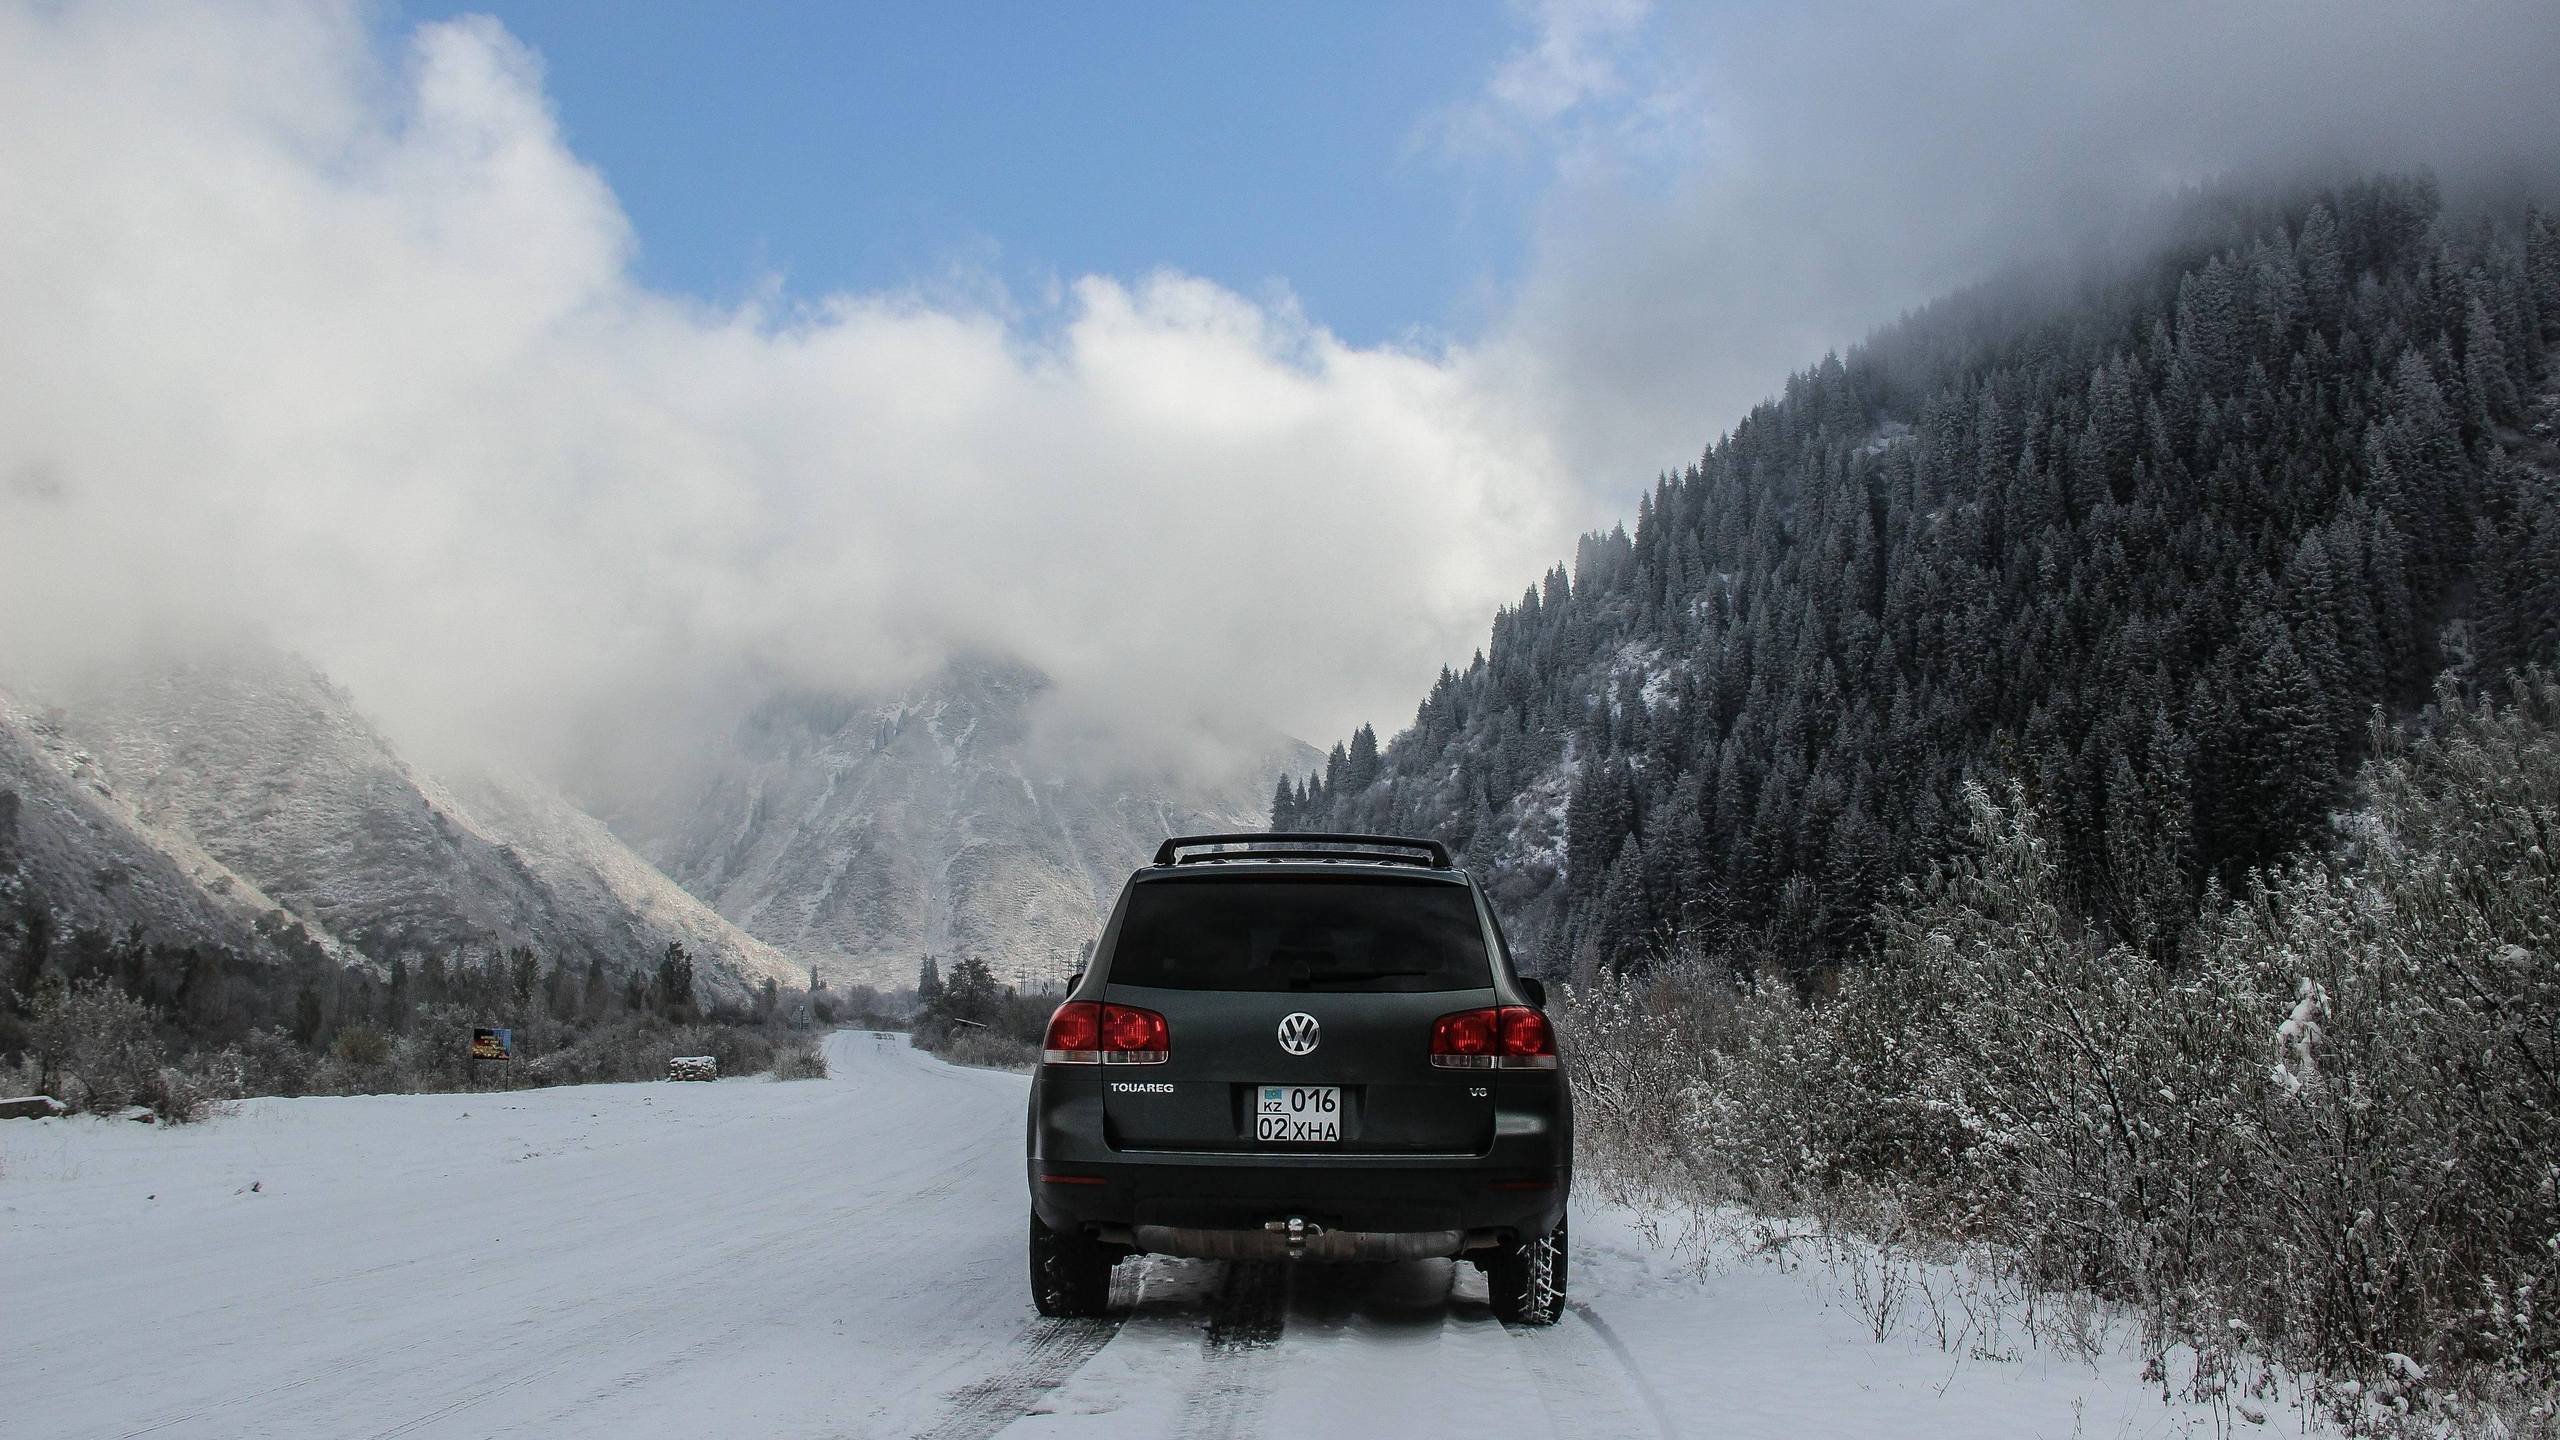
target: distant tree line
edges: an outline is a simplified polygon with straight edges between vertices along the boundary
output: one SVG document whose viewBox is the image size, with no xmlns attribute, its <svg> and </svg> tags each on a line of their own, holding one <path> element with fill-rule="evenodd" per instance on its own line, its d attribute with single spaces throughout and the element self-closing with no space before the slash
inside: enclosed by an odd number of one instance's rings
<svg viewBox="0 0 2560 1440">
<path fill-rule="evenodd" d="M 264 956 L 247 958 L 219 945 L 164 945 L 141 933 L 64 926 L 16 851 L 16 794 L 0 791 L 0 1088 L 22 1087 L 100 1109 L 143 1102 L 178 1115 L 235 1095 L 462 1088 L 656 1077 L 674 1053 L 713 1053 L 728 1074 L 765 1070 L 781 1050 L 808 1050 L 810 1028 L 862 1017 L 877 1005 L 871 991 L 785 990 L 769 978 L 744 1002 L 702 1003 L 692 954 L 671 942 L 652 967 L 615 975 L 594 955 L 575 962 L 521 947 L 344 961 L 280 911 L 257 923 Z M 482 1026 L 512 1029 L 516 1060 L 475 1067 L 467 1057 L 471 1030 Z"/>
<path fill-rule="evenodd" d="M 1520 946 L 1541 969 L 1585 976 L 1691 951 L 1814 989 L 1872 941 L 1878 902 L 1969 842 L 1963 787 L 2016 781 L 2044 824 L 2063 885 L 2113 937 L 2160 961 L 2176 959 L 2205 900 L 2315 842 L 2369 740 L 2370 716 L 2410 714 L 2442 671 L 2472 685 L 2553 655 L 2560 630 L 2560 488 L 2552 477 L 2554 344 L 2560 342 L 2560 227 L 2548 213 L 2449 218 L 2427 179 L 2384 178 L 2278 199 L 2235 192 L 2200 199 L 2156 260 L 2109 276 L 1978 289 L 1931 305 L 1849 353 L 1797 376 L 1700 458 L 1640 498 L 1634 529 L 1585 536 L 1575 556 L 1495 616 L 1489 649 L 1438 679 L 1409 728 L 1384 747 L 1368 726 L 1273 796 L 1274 828 L 1410 831 L 1446 839 L 1489 881 Z"/>
</svg>

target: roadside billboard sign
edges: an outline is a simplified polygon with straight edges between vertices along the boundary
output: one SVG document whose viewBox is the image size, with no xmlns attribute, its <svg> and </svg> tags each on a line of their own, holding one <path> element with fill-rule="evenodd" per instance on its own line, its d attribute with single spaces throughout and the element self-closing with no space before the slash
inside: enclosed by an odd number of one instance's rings
<svg viewBox="0 0 2560 1440">
<path fill-rule="evenodd" d="M 475 1060 L 494 1060 L 503 1061 L 512 1059 L 512 1032 L 510 1028 L 475 1028 L 472 1033 L 471 1058 Z"/>
</svg>

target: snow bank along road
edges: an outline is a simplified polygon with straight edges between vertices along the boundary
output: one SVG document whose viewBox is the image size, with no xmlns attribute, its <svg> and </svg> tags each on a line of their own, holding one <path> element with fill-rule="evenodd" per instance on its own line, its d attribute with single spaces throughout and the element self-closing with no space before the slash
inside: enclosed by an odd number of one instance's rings
<svg viewBox="0 0 2560 1440">
<path fill-rule="evenodd" d="M 1022 1077 L 944 1066 L 892 1036 L 840 1033 L 829 1041 L 830 1081 L 605 1086 L 473 1095 L 266 1100 L 182 1131 L 97 1120 L 0 1121 L 0 1437 L 774 1436 L 1481 1436 L 1489 1429 L 1608 1436 L 2172 1435 L 2206 1423 L 2139 1384 L 2129 1360 L 2090 1365 L 2035 1351 L 1987 1362 L 1900 1337 L 1878 1344 L 1833 1287 L 1747 1263 L 1700 1275 L 1648 1247 L 1625 1212 L 1577 1211 L 1574 1312 L 1550 1331 L 1509 1330 L 1491 1318 L 1474 1269 L 1445 1262 L 1339 1268 L 1149 1260 L 1121 1266 L 1113 1320 L 1045 1321 L 1030 1310 L 1023 1265 Z"/>
</svg>

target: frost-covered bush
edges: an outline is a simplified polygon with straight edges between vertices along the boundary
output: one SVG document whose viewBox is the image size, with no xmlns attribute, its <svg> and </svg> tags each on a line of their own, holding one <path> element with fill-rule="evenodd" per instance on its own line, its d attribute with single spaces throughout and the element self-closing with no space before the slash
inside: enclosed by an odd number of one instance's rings
<svg viewBox="0 0 2560 1440">
<path fill-rule="evenodd" d="M 1644 973 L 1627 976 L 1602 970 L 1589 985 L 1565 991 L 1556 1012 L 1561 1044 L 1571 1055 L 1577 1102 L 1577 1167 L 1612 1198 L 1629 1199 L 1668 1193 L 1722 1193 L 1737 1177 L 1719 1145 L 1724 1131 L 1706 1120 L 1706 1110 L 1734 1083 L 1735 1011 L 1745 1003 L 1724 982 L 1724 968 L 1683 952 Z"/>
<path fill-rule="evenodd" d="M 771 1071 L 784 1047 L 796 1038 L 796 1032 L 768 1026 L 710 1022 L 672 1024 L 653 1016 L 635 1014 L 605 1025 L 590 1027 L 572 1036 L 566 1031 L 518 1037 L 520 1057 L 510 1070 L 480 1083 L 533 1085 L 643 1081 L 665 1078 L 670 1060 L 679 1055 L 711 1055 L 723 1077 Z"/>
<path fill-rule="evenodd" d="M 1956 858 L 1882 915 L 1877 952 L 1814 1005 L 1742 995 L 1693 972 L 1603 981 L 1565 1006 L 1587 1170 L 1604 1185 L 1674 1185 L 1699 1196 L 1854 1225 L 1865 1215 L 2007 1259 L 2032 1286 L 2101 1293 L 2138 1306 L 2159 1342 L 2215 1353 L 2240 1344 L 2358 1378 L 2360 1412 L 2481 1403 L 2517 1416 L 2560 1384 L 2560 1336 L 2544 1311 L 2560 1280 L 2560 870 L 2560 682 L 2533 675 L 2502 706 L 2443 697 L 2410 736 L 2380 735 L 2342 851 L 2215 899 L 2166 965 L 2089 925 L 2022 796 L 1973 792 L 1968 840 Z"/>
<path fill-rule="evenodd" d="M 185 1064 L 171 1064 L 158 1033 L 160 1015 L 104 976 L 88 976 L 67 985 L 51 980 L 41 987 L 30 1008 L 28 1068 L 37 1084 L 79 1109 L 110 1114 L 139 1104 L 167 1123 L 186 1123 L 206 1117 L 221 1102 L 239 1094 L 239 1065 L 224 1056 L 191 1056 Z"/>
<path fill-rule="evenodd" d="M 391 1038 L 382 1031 L 370 1025 L 358 1024 L 344 1027 L 335 1036 L 330 1048 L 331 1057 L 353 1066 L 368 1067 L 381 1065 L 391 1057 Z"/>
<path fill-rule="evenodd" d="M 269 1027 L 253 1030 L 220 1052 L 220 1060 L 239 1075 L 239 1094 L 292 1096 L 304 1093 L 311 1084 L 313 1057 L 282 1028 Z"/>
<path fill-rule="evenodd" d="M 993 1029 L 957 1027 L 937 1046 L 924 1046 L 951 1063 L 1005 1069 L 1026 1069 L 1037 1061 L 1039 1050 L 1036 1043 Z"/>
<path fill-rule="evenodd" d="M 776 1048 L 774 1053 L 770 1075 L 773 1080 L 780 1081 L 824 1079 L 829 1073 L 822 1047 L 813 1041 L 802 1041 Z"/>
<path fill-rule="evenodd" d="M 2165 970 L 2075 918 L 2042 835 L 2013 793 L 2005 806 L 1974 790 L 1969 851 L 1883 918 L 1879 954 L 1814 1022 L 1831 1059 L 1825 1088 L 1804 1098 L 1808 1147 L 1828 1168 L 1805 1178 L 1822 1187 L 1851 1183 L 1899 1189 L 1915 1222 L 1958 1239 L 1990 1242 L 2013 1256 L 2031 1281 L 2150 1302 L 2163 1325 L 2182 1326 L 2234 1190 L 2213 1172 L 2263 1104 L 2270 1039 L 2285 1010 L 2265 975 L 2208 961 Z M 2212 1341 L 2219 1333 L 2199 1326 L 2189 1338 Z"/>
<path fill-rule="evenodd" d="M 183 1066 L 162 1066 L 140 1097 L 160 1121 L 174 1125 L 201 1121 L 225 1109 L 239 1094 L 237 1073 L 208 1057 L 200 1057 L 198 1062 Z"/>
<path fill-rule="evenodd" d="M 2365 780 L 2371 799 L 2342 862 L 2291 876 L 2252 903 L 2216 917 L 2203 942 L 2218 966 L 2308 982 L 2319 1005 L 2308 1070 L 2294 1053 L 2260 1055 L 2268 1075 L 2247 1179 L 2258 1191 L 2261 1292 L 2286 1278 L 2326 1341 L 2373 1358 L 2404 1352 L 2429 1364 L 2529 1372 L 2549 1380 L 2560 1357 L 2560 1334 L 2538 1312 L 2560 1278 L 2560 875 L 2560 683 L 2541 673 L 2518 683 L 2507 706 L 2441 697 L 2419 739 L 2381 735 Z"/>
<path fill-rule="evenodd" d="M 760 1028 L 739 1025 L 697 1024 L 675 1027 L 669 1034 L 666 1053 L 655 1056 L 649 1076 L 636 1078 L 657 1078 L 666 1074 L 666 1063 L 676 1055 L 711 1055 L 717 1060 L 722 1076 L 735 1076 L 761 1073 L 772 1069 L 777 1048 L 775 1036 Z"/>
<path fill-rule="evenodd" d="M 165 1061 L 151 1009 L 104 977 L 90 976 L 65 985 L 48 981 L 34 998 L 29 1029 L 29 1049 L 45 1084 L 74 1107 L 106 1113 L 145 1101 Z"/>
<path fill-rule="evenodd" d="M 345 1056 L 332 1055 L 322 1063 L 318 1089 L 339 1094 L 349 1090 L 420 1091 L 471 1089 L 476 1079 L 467 1046 L 474 1025 L 488 1023 L 470 1009 L 452 1004 L 421 1005 L 409 1019 L 406 1029 L 390 1044 L 388 1055 L 376 1061 L 369 1046 Z"/>
<path fill-rule="evenodd" d="M 0 1057 L 0 1093 L 11 1097 L 41 1093 L 43 1086 L 41 1072 L 35 1060 L 32 1056 L 14 1061 Z"/>
</svg>

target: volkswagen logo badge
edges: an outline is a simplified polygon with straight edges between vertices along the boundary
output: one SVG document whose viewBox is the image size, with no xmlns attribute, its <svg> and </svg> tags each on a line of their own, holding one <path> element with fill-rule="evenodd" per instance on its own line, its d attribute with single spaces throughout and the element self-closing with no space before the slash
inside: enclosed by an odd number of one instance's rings
<svg viewBox="0 0 2560 1440">
<path fill-rule="evenodd" d="M 1320 1038 L 1318 1022 L 1312 1015 L 1297 1011 L 1283 1018 L 1278 1025 L 1278 1042 L 1284 1051 L 1293 1056 L 1302 1056 L 1312 1053 L 1317 1047 Z"/>
</svg>

